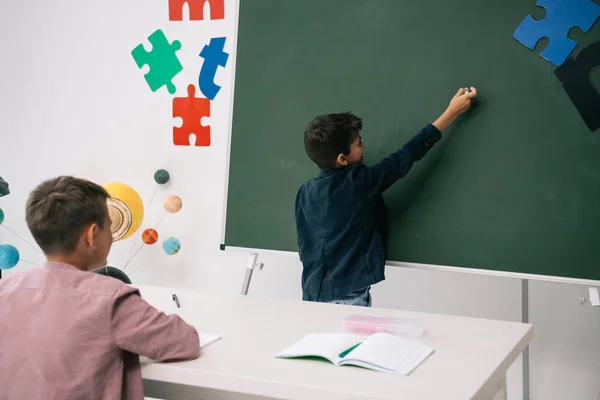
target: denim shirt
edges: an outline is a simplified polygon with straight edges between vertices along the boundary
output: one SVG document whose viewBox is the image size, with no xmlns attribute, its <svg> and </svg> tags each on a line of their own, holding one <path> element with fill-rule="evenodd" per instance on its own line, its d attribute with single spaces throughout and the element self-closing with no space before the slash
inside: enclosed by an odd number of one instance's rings
<svg viewBox="0 0 600 400">
<path fill-rule="evenodd" d="M 414 163 L 422 158 L 441 137 L 441 132 L 431 124 L 427 124 L 420 132 L 401 148 L 373 166 L 357 165 L 321 171 L 318 176 L 305 183 L 298 191 L 295 204 L 295 215 L 300 259 L 303 263 L 302 286 L 304 300 L 325 302 L 332 301 L 385 279 L 384 270 L 387 251 L 387 213 L 383 198 L 383 192 L 408 173 Z"/>
</svg>

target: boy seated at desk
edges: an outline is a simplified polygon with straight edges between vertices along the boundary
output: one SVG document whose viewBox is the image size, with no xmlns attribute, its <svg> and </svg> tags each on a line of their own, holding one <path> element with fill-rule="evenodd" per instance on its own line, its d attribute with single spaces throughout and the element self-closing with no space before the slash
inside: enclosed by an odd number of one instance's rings
<svg viewBox="0 0 600 400">
<path fill-rule="evenodd" d="M 393 184 L 408 173 L 414 163 L 424 157 L 441 137 L 442 132 L 461 114 L 470 108 L 472 99 L 478 93 L 462 87 L 451 100 L 447 109 L 436 121 L 425 126 L 420 132 L 401 148 L 370 168 L 362 164 L 365 145 L 361 138 L 362 120 L 351 113 L 332 114 L 317 116 L 306 128 L 304 139 L 307 155 L 321 170 L 317 177 L 310 180 L 300 187 L 296 197 L 295 212 L 300 260 L 303 264 L 302 282 L 303 300 L 363 306 L 371 306 L 370 286 L 385 279 L 384 272 L 387 242 L 387 213 L 382 194 Z"/>
<path fill-rule="evenodd" d="M 175 315 L 168 316 L 157 310 L 142 299 L 138 290 L 114 278 L 88 272 L 106 265 L 112 242 L 111 224 L 106 201 L 109 196 L 103 188 L 86 180 L 69 177 L 59 177 L 42 183 L 31 193 L 26 206 L 26 220 L 32 235 L 47 257 L 45 265 L 0 281 L 0 397 L 10 399 L 144 399 L 139 355 L 162 361 L 186 360 L 199 356 L 199 335 L 194 328 Z"/>
</svg>

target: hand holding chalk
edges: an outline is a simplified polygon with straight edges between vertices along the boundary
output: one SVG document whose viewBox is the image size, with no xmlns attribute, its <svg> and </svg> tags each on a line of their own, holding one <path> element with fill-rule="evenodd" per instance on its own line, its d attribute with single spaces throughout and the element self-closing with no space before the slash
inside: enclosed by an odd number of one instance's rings
<svg viewBox="0 0 600 400">
<path fill-rule="evenodd" d="M 473 87 L 471 87 L 470 90 L 467 88 L 460 88 L 452 99 L 448 108 L 448 111 L 452 113 L 455 117 L 463 113 L 469 109 L 471 105 L 471 99 L 477 95 L 477 90 Z"/>
<path fill-rule="evenodd" d="M 465 92 L 464 91 L 463 95 L 466 95 L 470 93 L 475 92 L 476 94 L 476 89 L 473 87 L 469 87 L 471 88 L 464 88 Z"/>
<path fill-rule="evenodd" d="M 472 99 L 477 95 L 477 90 L 472 86 L 470 92 L 468 88 L 460 88 L 451 100 L 447 109 L 433 124 L 440 132 L 444 132 L 448 127 L 456 118 L 459 115 L 470 109 Z"/>
</svg>

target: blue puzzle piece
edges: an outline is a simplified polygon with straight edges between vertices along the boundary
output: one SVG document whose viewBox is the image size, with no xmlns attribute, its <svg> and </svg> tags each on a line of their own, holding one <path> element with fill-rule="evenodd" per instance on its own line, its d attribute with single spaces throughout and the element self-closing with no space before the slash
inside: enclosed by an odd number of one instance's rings
<svg viewBox="0 0 600 400">
<path fill-rule="evenodd" d="M 535 21 L 531 16 L 527 16 L 513 34 L 514 38 L 533 51 L 536 44 L 541 38 L 545 37 L 549 39 L 549 45 L 539 54 L 554 65 L 560 66 L 577 46 L 577 42 L 568 38 L 568 34 L 571 28 L 578 27 L 584 32 L 588 31 L 600 16 L 600 7 L 589 0 L 538 0 L 537 5 L 546 9 L 546 17 L 540 21 Z"/>
</svg>

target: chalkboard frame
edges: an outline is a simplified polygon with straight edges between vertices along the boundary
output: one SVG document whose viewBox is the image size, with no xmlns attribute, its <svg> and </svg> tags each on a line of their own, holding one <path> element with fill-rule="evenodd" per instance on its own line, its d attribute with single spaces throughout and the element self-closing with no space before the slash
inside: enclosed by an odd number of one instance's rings
<svg viewBox="0 0 600 400">
<path fill-rule="evenodd" d="M 298 252 L 276 250 L 260 248 L 251 248 L 225 245 L 228 201 L 229 195 L 229 183 L 231 160 L 231 146 L 233 131 L 233 118 L 234 112 L 236 73 L 237 63 L 240 8 L 241 4 L 244 0 L 236 0 L 235 29 L 236 34 L 233 40 L 233 49 L 230 55 L 230 61 L 232 66 L 231 107 L 229 128 L 227 132 L 227 148 L 223 210 L 222 218 L 221 241 L 220 249 L 227 252 L 244 253 L 253 256 L 259 255 L 274 256 L 291 259 L 298 259 Z M 398 267 L 422 270 L 461 273 L 518 279 L 595 286 L 600 285 L 600 280 L 567 277 L 563 276 L 543 275 L 519 272 L 475 268 L 458 266 L 429 264 L 387 260 L 386 267 Z"/>
<path fill-rule="evenodd" d="M 540 275 L 506 271 L 490 270 L 461 267 L 459 266 L 450 266 L 427 264 L 393 261 L 386 261 L 386 267 L 397 267 L 420 270 L 480 275 L 504 278 L 508 278 L 571 284 L 594 286 L 600 286 L 600 281 L 587 279 L 544 275 Z M 233 253 L 242 253 L 252 255 L 274 256 L 283 258 L 299 260 L 299 254 L 296 252 L 292 252 L 276 250 L 248 248 L 221 245 L 221 250 Z"/>
</svg>

